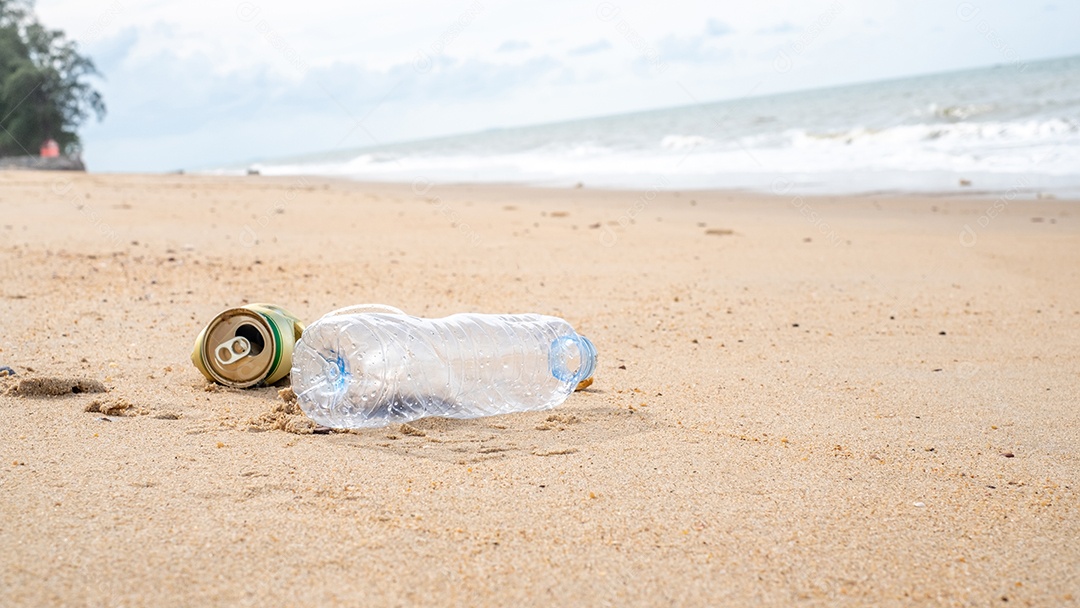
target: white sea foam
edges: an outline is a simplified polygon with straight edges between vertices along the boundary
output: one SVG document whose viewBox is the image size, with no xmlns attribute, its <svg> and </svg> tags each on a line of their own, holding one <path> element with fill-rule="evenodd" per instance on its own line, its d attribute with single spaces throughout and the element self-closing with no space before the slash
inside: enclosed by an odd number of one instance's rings
<svg viewBox="0 0 1080 608">
<path fill-rule="evenodd" d="M 907 190 L 955 189 L 967 179 L 984 189 L 1009 188 L 1021 174 L 1032 187 L 1080 193 L 1080 58 L 1031 65 L 1023 74 L 999 70 L 985 70 L 687 108 L 493 132 L 298 159 L 260 163 L 260 172 L 273 175 L 314 174 L 351 177 L 363 180 L 454 182 L 510 182 L 546 185 L 568 185 L 579 182 L 597 186 L 638 187 L 660 183 L 669 188 L 709 187 L 768 188 L 777 180 L 822 191 L 892 188 Z"/>
<path fill-rule="evenodd" d="M 660 148 L 667 150 L 673 150 L 677 151 L 688 150 L 704 146 L 714 143 L 711 139 L 698 135 L 667 135 L 660 142 Z"/>
</svg>

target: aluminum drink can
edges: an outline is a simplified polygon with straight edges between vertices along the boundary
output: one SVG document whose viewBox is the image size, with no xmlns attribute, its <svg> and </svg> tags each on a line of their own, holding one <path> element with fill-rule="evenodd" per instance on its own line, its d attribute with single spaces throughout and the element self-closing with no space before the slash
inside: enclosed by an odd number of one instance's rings
<svg viewBox="0 0 1080 608">
<path fill-rule="evenodd" d="M 272 384 L 290 373 L 294 345 L 301 335 L 305 327 L 296 316 L 282 308 L 271 304 L 249 304 L 221 312 L 202 330 L 196 339 L 191 357 L 194 364 L 207 379 L 234 388 L 247 388 L 261 383 Z"/>
</svg>

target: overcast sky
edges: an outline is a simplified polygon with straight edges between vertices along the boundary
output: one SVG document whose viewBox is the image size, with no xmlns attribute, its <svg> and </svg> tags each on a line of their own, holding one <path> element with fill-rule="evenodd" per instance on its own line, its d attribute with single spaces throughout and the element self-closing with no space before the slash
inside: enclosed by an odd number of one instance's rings
<svg viewBox="0 0 1080 608">
<path fill-rule="evenodd" d="M 957 69 L 1080 54 L 1080 1 L 952 0 L 780 0 L 760 3 L 692 0 L 643 1 L 552 0 L 532 3 L 486 0 L 368 2 L 185 0 L 39 0 L 36 11 L 47 26 L 63 29 L 91 55 L 106 78 L 101 85 L 109 110 L 106 120 L 83 128 L 85 156 L 92 171 L 162 171 L 384 143 L 500 127 L 532 124 Z"/>
</svg>

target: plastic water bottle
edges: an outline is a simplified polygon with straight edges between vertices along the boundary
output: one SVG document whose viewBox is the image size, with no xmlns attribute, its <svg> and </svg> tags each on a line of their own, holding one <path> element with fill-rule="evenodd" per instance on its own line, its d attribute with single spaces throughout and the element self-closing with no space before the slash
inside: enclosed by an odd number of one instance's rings
<svg viewBox="0 0 1080 608">
<path fill-rule="evenodd" d="M 307 327 L 294 349 L 291 382 L 302 411 L 317 423 L 332 428 L 376 427 L 428 417 L 471 418 L 515 412 L 550 409 L 562 403 L 581 381 L 591 377 L 598 359 L 594 345 L 560 318 L 535 314 L 506 315 L 458 314 L 439 319 L 420 319 L 389 307 L 365 306 L 330 313 Z"/>
</svg>

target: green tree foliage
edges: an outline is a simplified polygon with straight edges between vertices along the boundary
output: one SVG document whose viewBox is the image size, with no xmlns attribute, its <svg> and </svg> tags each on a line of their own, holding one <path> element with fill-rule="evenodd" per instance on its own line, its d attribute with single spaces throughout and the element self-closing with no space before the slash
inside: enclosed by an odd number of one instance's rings
<svg viewBox="0 0 1080 608">
<path fill-rule="evenodd" d="M 100 120 L 104 117 L 105 107 L 101 95 L 87 82 L 88 78 L 98 74 L 92 60 L 78 53 L 75 42 L 67 40 L 61 31 L 48 29 L 39 23 L 33 11 L 33 0 L 0 0 L 0 156 L 36 154 L 40 145 L 48 139 L 56 140 L 64 151 L 77 149 L 79 139 L 76 130 L 92 113 Z"/>
</svg>

